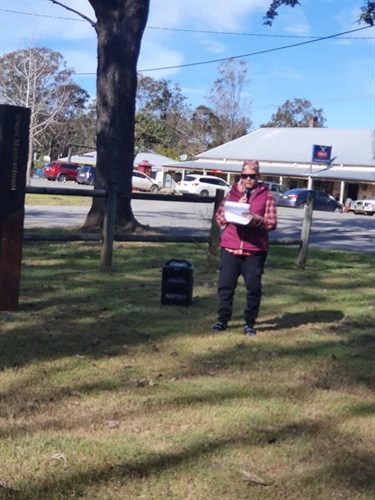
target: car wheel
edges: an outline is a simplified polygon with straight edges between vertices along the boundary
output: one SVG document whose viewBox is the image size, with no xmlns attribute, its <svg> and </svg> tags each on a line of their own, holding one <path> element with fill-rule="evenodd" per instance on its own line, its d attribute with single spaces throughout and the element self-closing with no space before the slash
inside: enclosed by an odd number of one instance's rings
<svg viewBox="0 0 375 500">
<path fill-rule="evenodd" d="M 371 216 L 375 215 L 374 214 L 374 212 L 366 212 L 366 215 Z"/>
<path fill-rule="evenodd" d="M 199 195 L 203 197 L 205 197 L 209 196 L 209 192 L 206 190 L 202 190 Z"/>
<path fill-rule="evenodd" d="M 307 205 L 306 203 L 302 203 L 299 208 L 304 209 L 306 209 Z"/>
<path fill-rule="evenodd" d="M 150 191 L 153 194 L 157 194 L 159 190 L 158 186 L 156 185 L 152 185 Z"/>
<path fill-rule="evenodd" d="M 60 182 L 66 182 L 67 178 L 68 177 L 64 174 L 59 174 L 58 178 L 57 176 L 57 181 Z"/>
<path fill-rule="evenodd" d="M 340 207 L 335 207 L 333 211 L 335 213 L 342 213 L 342 209 L 338 208 Z"/>
</svg>

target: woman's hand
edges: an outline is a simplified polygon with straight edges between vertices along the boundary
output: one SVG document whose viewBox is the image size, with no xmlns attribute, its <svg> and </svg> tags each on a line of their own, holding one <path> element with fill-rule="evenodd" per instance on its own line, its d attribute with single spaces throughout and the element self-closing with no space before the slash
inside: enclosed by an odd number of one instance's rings
<svg viewBox="0 0 375 500">
<path fill-rule="evenodd" d="M 249 221 L 249 222 L 252 227 L 258 227 L 262 224 L 263 220 L 262 219 L 258 214 L 252 213 L 242 213 L 242 216 L 250 220 Z"/>
</svg>

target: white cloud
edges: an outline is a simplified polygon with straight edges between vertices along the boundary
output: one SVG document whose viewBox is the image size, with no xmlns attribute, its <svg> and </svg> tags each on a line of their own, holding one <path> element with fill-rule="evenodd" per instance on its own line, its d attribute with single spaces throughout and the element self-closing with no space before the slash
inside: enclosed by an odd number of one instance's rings
<svg viewBox="0 0 375 500">
<path fill-rule="evenodd" d="M 245 17 L 252 13 L 264 10 L 268 4 L 268 0 L 261 0 L 248 2 L 232 0 L 157 0 L 151 1 L 149 20 L 147 24 L 168 27 L 184 27 L 188 26 L 192 29 L 202 29 L 228 30 L 226 31 L 237 29 L 241 26 Z"/>
<path fill-rule="evenodd" d="M 183 53 L 174 50 L 157 42 L 149 40 L 151 41 L 144 41 L 140 57 L 138 63 L 138 67 L 139 71 L 144 71 L 155 68 L 160 68 L 178 66 L 184 63 L 184 57 Z M 147 75 L 155 79 L 162 78 L 167 78 L 177 73 L 180 70 L 177 68 L 173 68 L 166 70 L 147 71 Z"/>
</svg>

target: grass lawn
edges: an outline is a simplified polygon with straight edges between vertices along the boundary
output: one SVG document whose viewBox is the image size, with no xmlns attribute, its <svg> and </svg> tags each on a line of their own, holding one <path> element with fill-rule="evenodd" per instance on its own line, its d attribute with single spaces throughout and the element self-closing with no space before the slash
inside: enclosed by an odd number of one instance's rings
<svg viewBox="0 0 375 500">
<path fill-rule="evenodd" d="M 209 329 L 216 320 L 216 291 L 217 269 L 208 268 L 205 245 L 116 243 L 111 273 L 99 273 L 100 247 L 94 243 L 26 243 L 24 247 L 19 313 L 0 312 L 0 498 L 21 500 L 94 499 L 231 499 L 373 499 L 375 490 L 375 401 L 374 258 L 370 255 L 310 250 L 306 270 L 296 271 L 297 249 L 271 247 L 263 281 L 263 300 L 255 339 L 242 336 L 245 292 L 241 281 L 237 290 L 234 317 L 229 329 L 221 334 L 212 334 Z M 185 258 L 194 265 L 193 306 L 160 306 L 161 273 L 164 262 L 172 258 Z"/>
<path fill-rule="evenodd" d="M 57 206 L 92 206 L 92 197 L 79 196 L 69 195 L 71 196 L 63 195 L 57 195 L 35 194 L 31 194 L 29 193 L 25 195 L 25 205 L 34 205 Z M 57 187 L 53 185 L 52 187 Z"/>
</svg>

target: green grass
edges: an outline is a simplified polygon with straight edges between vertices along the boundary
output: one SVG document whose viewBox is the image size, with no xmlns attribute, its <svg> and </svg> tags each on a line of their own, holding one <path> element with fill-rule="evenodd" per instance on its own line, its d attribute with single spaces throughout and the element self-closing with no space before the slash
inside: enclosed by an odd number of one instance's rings
<svg viewBox="0 0 375 500">
<path fill-rule="evenodd" d="M 216 291 L 217 269 L 208 267 L 205 246 L 173 244 L 119 244 L 115 245 L 113 272 L 99 273 L 100 246 L 92 243 L 26 243 L 24 249 L 19 312 L 0 314 L 0 498 L 23 499 L 228 499 L 374 499 L 375 483 L 375 409 L 374 260 L 372 255 L 310 251 L 306 271 L 296 271 L 297 249 L 271 247 L 263 282 L 263 299 L 256 338 L 242 337 L 245 292 L 241 282 L 236 293 L 234 317 L 229 329 L 221 334 L 211 334 L 210 328 L 216 320 Z M 185 258 L 194 265 L 194 300 L 191 308 L 159 305 L 163 263 L 172 258 Z"/>
<path fill-rule="evenodd" d="M 27 193 L 25 196 L 25 205 L 35 205 L 58 206 L 91 206 L 92 202 L 92 197 L 78 196 L 57 195 L 35 194 Z"/>
</svg>

